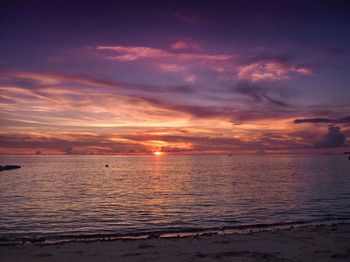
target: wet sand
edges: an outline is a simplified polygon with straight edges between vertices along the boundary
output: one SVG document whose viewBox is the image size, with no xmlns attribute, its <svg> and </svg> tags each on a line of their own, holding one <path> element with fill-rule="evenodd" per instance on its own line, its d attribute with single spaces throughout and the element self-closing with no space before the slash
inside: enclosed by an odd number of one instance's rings
<svg viewBox="0 0 350 262">
<path fill-rule="evenodd" d="M 195 236 L 183 238 L 174 238 L 168 239 L 160 238 L 140 240 L 126 240 L 83 242 L 73 242 L 61 244 L 41 245 L 0 246 L 0 261 L 119 261 L 350 261 L 350 224 L 339 224 L 335 225 L 313 226 L 299 228 L 294 228 L 274 231 L 258 232 L 248 234 L 214 235 Z"/>
</svg>

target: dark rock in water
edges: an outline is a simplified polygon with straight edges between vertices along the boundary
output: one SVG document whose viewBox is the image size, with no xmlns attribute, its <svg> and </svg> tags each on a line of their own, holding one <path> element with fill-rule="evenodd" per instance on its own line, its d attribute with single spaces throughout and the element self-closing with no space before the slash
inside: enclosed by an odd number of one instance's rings
<svg viewBox="0 0 350 262">
<path fill-rule="evenodd" d="M 18 165 L 6 165 L 4 166 L 0 166 L 0 171 L 4 171 L 9 170 L 18 169 L 22 167 Z"/>
</svg>

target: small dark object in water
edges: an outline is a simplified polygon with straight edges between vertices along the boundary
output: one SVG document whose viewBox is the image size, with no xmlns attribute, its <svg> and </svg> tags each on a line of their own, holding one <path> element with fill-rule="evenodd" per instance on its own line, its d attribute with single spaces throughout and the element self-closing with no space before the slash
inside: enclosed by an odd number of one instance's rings
<svg viewBox="0 0 350 262">
<path fill-rule="evenodd" d="M 109 167 L 109 165 L 106 165 L 106 167 Z"/>
<path fill-rule="evenodd" d="M 147 238 L 148 239 L 156 239 L 160 237 L 161 236 L 157 233 L 150 233 Z"/>
<path fill-rule="evenodd" d="M 15 165 L 7 165 L 5 166 L 0 166 L 0 171 L 4 171 L 8 170 L 17 169 L 21 168 L 21 166 Z"/>
</svg>

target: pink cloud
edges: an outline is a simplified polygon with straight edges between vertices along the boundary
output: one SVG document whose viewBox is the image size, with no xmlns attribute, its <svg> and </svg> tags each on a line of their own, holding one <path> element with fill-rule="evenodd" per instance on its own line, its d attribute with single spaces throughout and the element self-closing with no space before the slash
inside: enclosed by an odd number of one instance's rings
<svg viewBox="0 0 350 262">
<path fill-rule="evenodd" d="M 197 82 L 198 78 L 197 75 L 199 70 L 209 70 L 214 72 L 217 74 L 223 74 L 229 71 L 232 72 L 234 55 L 232 54 L 221 54 L 209 52 L 205 52 L 202 50 L 196 49 L 198 46 L 192 43 L 181 41 L 179 41 L 172 44 L 171 46 L 174 50 L 168 50 L 150 47 L 138 46 L 122 46 L 118 45 L 114 46 L 99 46 L 88 49 L 94 49 L 102 58 L 123 63 L 139 62 L 150 68 L 152 68 L 162 72 L 171 73 L 178 73 L 186 83 L 192 83 Z"/>
<path fill-rule="evenodd" d="M 175 73 L 182 73 L 183 80 L 188 83 L 195 82 L 194 77 L 190 81 L 192 75 L 198 75 L 198 71 L 203 70 L 209 70 L 217 74 L 218 79 L 230 79 L 238 77 L 238 79 L 246 79 L 255 82 L 257 81 L 268 80 L 272 81 L 289 79 L 296 75 L 312 76 L 313 72 L 311 68 L 305 66 L 289 64 L 278 60 L 260 60 L 249 64 L 241 65 L 237 65 L 235 59 L 239 55 L 223 53 L 214 53 L 199 49 L 198 45 L 191 42 L 181 41 L 176 41 L 170 45 L 171 50 L 150 47 L 138 46 L 123 46 L 119 45 L 111 46 L 101 46 L 93 47 L 102 58 L 120 62 L 131 62 L 140 61 L 146 65 L 164 72 Z M 233 76 L 232 73 L 237 70 L 237 75 Z"/>
<path fill-rule="evenodd" d="M 174 64 L 161 64 L 157 67 L 161 70 L 168 72 L 173 72 L 177 73 L 178 72 L 182 72 L 186 71 L 187 68 L 185 66 Z"/>
<path fill-rule="evenodd" d="M 190 70 L 185 66 L 181 65 L 173 64 L 161 64 L 157 67 L 161 70 L 167 72 L 175 73 L 179 73 L 182 74 L 183 78 L 183 79 L 186 83 L 193 84 L 197 83 L 199 81 L 199 77 L 195 74 L 191 74 Z"/>
<path fill-rule="evenodd" d="M 292 66 L 287 65 L 280 62 L 272 61 L 267 62 L 265 61 L 261 61 L 242 66 L 239 68 L 238 77 L 241 79 L 247 79 L 254 82 L 261 80 L 279 80 L 290 79 L 290 73 L 297 73 L 303 75 L 309 76 L 313 74 L 312 70 L 310 68 L 292 65 Z"/>
<path fill-rule="evenodd" d="M 168 59 L 180 61 L 196 61 L 205 62 L 226 61 L 232 58 L 232 55 L 224 54 L 198 53 L 187 52 L 185 53 L 176 53 L 161 49 L 149 47 L 135 46 L 98 46 L 94 48 L 98 51 L 107 51 L 112 52 L 105 56 L 105 58 L 118 61 L 134 61 L 144 59 Z"/>
<path fill-rule="evenodd" d="M 187 76 L 186 75 L 185 80 L 186 82 L 191 84 L 195 83 L 199 80 L 197 75 L 193 75 L 195 74 Z"/>
<path fill-rule="evenodd" d="M 133 61 L 145 58 L 160 58 L 169 56 L 169 53 L 167 51 L 159 49 L 148 47 L 125 46 L 124 46 L 98 46 L 97 45 L 96 50 L 102 51 L 100 50 L 105 50 L 114 52 L 114 54 L 107 57 L 113 60 L 126 61 Z"/>
<path fill-rule="evenodd" d="M 293 69 L 296 71 L 294 72 L 296 72 L 303 75 L 309 76 L 313 75 L 313 70 L 310 68 L 304 67 L 300 67 L 298 68 Z"/>
<path fill-rule="evenodd" d="M 196 44 L 191 42 L 185 41 L 180 40 L 175 42 L 170 45 L 171 49 L 177 50 L 186 49 L 194 49 L 198 50 L 199 49 L 199 45 Z"/>
</svg>

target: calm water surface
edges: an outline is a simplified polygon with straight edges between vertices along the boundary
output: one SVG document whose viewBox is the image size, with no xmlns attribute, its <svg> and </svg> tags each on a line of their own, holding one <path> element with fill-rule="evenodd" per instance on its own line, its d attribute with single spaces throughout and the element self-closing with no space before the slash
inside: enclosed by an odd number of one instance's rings
<svg viewBox="0 0 350 262">
<path fill-rule="evenodd" d="M 122 234 L 163 230 L 172 230 L 200 228 L 210 228 L 309 221 L 313 222 L 334 221 L 341 219 L 350 219 L 350 161 L 344 156 L 178 156 L 174 157 L 90 156 L 0 156 L 0 164 L 19 164 L 23 168 L 0 173 L 0 236 L 14 237 L 27 236 L 60 236 L 70 234 L 120 233 Z"/>
</svg>

